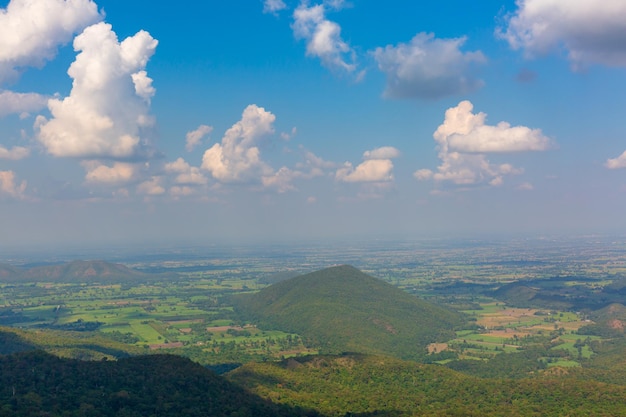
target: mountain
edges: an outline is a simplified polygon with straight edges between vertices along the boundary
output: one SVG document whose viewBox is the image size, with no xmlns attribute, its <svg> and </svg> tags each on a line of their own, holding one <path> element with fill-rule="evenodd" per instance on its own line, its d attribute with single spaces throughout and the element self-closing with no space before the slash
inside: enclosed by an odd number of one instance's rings
<svg viewBox="0 0 626 417">
<path fill-rule="evenodd" d="M 554 374 L 544 374 L 525 379 L 485 378 L 472 377 L 437 365 L 427 365 L 386 357 L 353 354 L 337 356 L 317 356 L 288 359 L 279 363 L 249 363 L 227 374 L 229 380 L 264 398 L 280 403 L 314 409 L 328 417 L 357 416 L 415 417 L 436 416 L 612 416 L 626 415 L 626 386 L 602 383 L 582 377 L 578 378 L 567 376 L 568 369 L 554 368 Z"/>
<path fill-rule="evenodd" d="M 56 265 L 40 266 L 23 270 L 7 265 L 0 265 L 0 279 L 5 282 L 118 282 L 122 282 L 146 280 L 157 278 L 172 277 L 172 274 L 150 274 L 129 268 L 123 265 L 99 260 L 84 261 L 80 260 L 70 262 Z"/>
<path fill-rule="evenodd" d="M 145 416 L 183 416 L 187 417 L 222 416 L 260 417 L 267 416 L 318 416 L 316 412 L 307 412 L 282 405 L 277 405 L 253 395 L 203 367 L 187 359 L 171 355 L 155 355 L 141 356 L 111 361 L 85 361 L 62 359 L 40 351 L 35 351 L 0 357 L 0 416 L 59 416 L 112 416 L 140 417 Z"/>
<path fill-rule="evenodd" d="M 9 279 L 13 277 L 20 276 L 23 271 L 8 264 L 0 263 L 0 279 L 5 280 L 5 279 Z"/>
<path fill-rule="evenodd" d="M 458 313 L 415 297 L 383 281 L 370 276 L 353 267 L 345 265 L 330 268 L 286 280 L 266 288 L 257 293 L 239 295 L 232 298 L 236 311 L 242 314 L 243 318 L 252 322 L 263 328 L 276 329 L 299 334 L 311 346 L 321 347 L 321 352 L 330 353 L 352 352 L 386 354 L 408 359 L 418 359 L 424 357 L 428 343 L 446 340 L 454 336 L 453 328 L 463 322 Z"/>
</svg>

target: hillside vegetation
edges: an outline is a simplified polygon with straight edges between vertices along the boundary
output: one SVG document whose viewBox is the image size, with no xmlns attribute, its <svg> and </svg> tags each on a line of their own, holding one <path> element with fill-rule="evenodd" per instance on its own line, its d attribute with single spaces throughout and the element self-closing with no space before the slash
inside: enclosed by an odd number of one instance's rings
<svg viewBox="0 0 626 417">
<path fill-rule="evenodd" d="M 573 378 L 565 378 L 555 373 L 542 378 L 514 380 L 510 379 L 484 379 L 468 376 L 439 366 L 419 364 L 387 357 L 356 355 L 324 356 L 288 359 L 280 363 L 249 363 L 227 374 L 229 379 L 262 397 L 281 403 L 315 409 L 326 416 L 513 416 L 609 416 L 626 415 L 626 387 Z"/>
<path fill-rule="evenodd" d="M 190 360 L 171 355 L 142 356 L 112 361 L 88 362 L 58 358 L 40 351 L 0 356 L 0 417 L 39 416 L 62 417 L 85 416 L 111 416 L 122 417 L 169 416 L 203 417 L 208 416 L 316 416 L 314 412 L 306 413 L 300 409 L 272 404 L 249 393 Z"/>
<path fill-rule="evenodd" d="M 417 359 L 426 355 L 426 347 L 429 343 L 446 340 L 454 336 L 453 328 L 463 323 L 461 316 L 457 313 L 413 296 L 381 280 L 372 277 L 350 266 L 343 266 L 330 268 L 293 278 L 268 287 L 257 293 L 240 295 L 234 298 L 235 309 L 247 320 L 267 329 L 275 329 L 300 334 L 309 345 L 319 347 L 322 352 L 331 353 L 354 352 L 390 355 L 407 359 Z"/>
</svg>

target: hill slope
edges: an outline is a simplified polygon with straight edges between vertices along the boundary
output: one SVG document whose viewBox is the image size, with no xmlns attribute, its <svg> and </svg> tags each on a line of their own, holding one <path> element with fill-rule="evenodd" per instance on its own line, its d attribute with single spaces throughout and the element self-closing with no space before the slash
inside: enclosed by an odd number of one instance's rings
<svg viewBox="0 0 626 417">
<path fill-rule="evenodd" d="M 16 417 L 23 416 L 126 416 L 131 417 L 154 416 L 186 416 L 190 417 L 219 416 L 316 416 L 314 412 L 307 413 L 284 406 L 276 405 L 252 395 L 190 360 L 171 355 L 156 355 L 135 357 L 114 361 L 85 362 L 76 360 L 60 359 L 40 351 L 0 356 L 0 415 Z"/>
<path fill-rule="evenodd" d="M 390 417 L 419 416 L 606 416 L 626 415 L 626 387 L 601 383 L 587 379 L 557 378 L 546 376 L 520 380 L 502 379 L 485 379 L 468 376 L 440 366 L 419 364 L 387 357 L 354 355 L 344 355 L 339 357 L 323 356 L 289 359 L 280 363 L 249 363 L 231 372 L 227 376 L 231 381 L 248 389 L 259 396 L 289 405 L 313 408 L 326 416 L 386 416 Z"/>
<path fill-rule="evenodd" d="M 417 359 L 425 355 L 425 348 L 429 343 L 453 336 L 452 329 L 463 322 L 459 314 L 417 298 L 385 282 L 367 275 L 350 266 L 338 266 L 287 280 L 266 288 L 257 293 L 237 296 L 234 300 L 236 311 L 243 313 L 244 318 L 262 326 L 300 334 L 310 345 L 321 346 L 322 353 L 354 352 L 386 354 L 408 359 Z"/>
<path fill-rule="evenodd" d="M 57 265 L 40 266 L 27 269 L 19 269 L 8 265 L 0 264 L 0 280 L 4 282 L 122 282 L 148 280 L 154 278 L 159 278 L 170 277 L 174 274 L 149 274 L 129 268 L 121 264 L 114 263 L 98 260 L 85 261 L 79 260 Z"/>
</svg>

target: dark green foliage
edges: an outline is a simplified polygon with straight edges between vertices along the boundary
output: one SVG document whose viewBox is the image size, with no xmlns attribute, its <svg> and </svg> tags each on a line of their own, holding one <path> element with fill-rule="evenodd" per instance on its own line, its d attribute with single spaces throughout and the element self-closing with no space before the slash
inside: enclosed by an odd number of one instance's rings
<svg viewBox="0 0 626 417">
<path fill-rule="evenodd" d="M 409 359 L 418 359 L 424 357 L 426 346 L 432 342 L 445 340 L 454 336 L 452 329 L 462 323 L 461 316 L 453 311 L 417 298 L 385 282 L 367 275 L 350 266 L 339 266 L 308 274 L 275 284 L 257 293 L 237 296 L 233 301 L 237 311 L 241 312 L 244 318 L 264 328 L 281 330 L 299 334 L 309 345 L 319 347 L 327 353 L 356 352 L 386 354 Z"/>
<path fill-rule="evenodd" d="M 17 334 L 12 332 L 8 332 L 0 331 L 0 355 L 4 355 L 36 349 L 34 345 L 25 340 Z"/>
<path fill-rule="evenodd" d="M 99 416 L 273 416 L 294 416 L 315 415 L 283 406 L 278 406 L 254 396 L 197 364 L 186 359 L 170 355 L 142 356 L 115 361 L 85 362 L 57 358 L 40 351 L 0 357 L 0 416 Z"/>
<path fill-rule="evenodd" d="M 82 332 L 51 330 L 49 329 L 33 331 L 7 327 L 0 327 L 0 341 L 6 340 L 8 346 L 0 345 L 0 353 L 10 353 L 38 349 L 53 353 L 60 356 L 89 360 L 98 360 L 104 357 L 117 358 L 127 357 L 141 352 L 140 348 L 114 340 L 107 335 L 94 332 Z M 11 350 L 10 346 L 18 346 Z M 7 341 L 14 341 L 13 344 Z"/>
<path fill-rule="evenodd" d="M 279 364 L 273 363 L 248 364 L 228 374 L 230 380 L 246 387 L 258 395 L 288 404 L 314 408 L 327 416 L 552 416 L 607 416 L 626 415 L 626 387 L 606 384 L 587 380 L 553 377 L 525 379 L 484 379 L 468 376 L 439 366 L 405 362 L 394 358 L 356 355 L 345 355 L 337 357 L 316 357 L 288 360 Z"/>
<path fill-rule="evenodd" d="M 551 353 L 548 349 L 537 347 L 523 350 L 519 352 L 506 354 L 497 355 L 488 361 L 472 360 L 459 360 L 450 362 L 445 365 L 449 368 L 458 371 L 471 375 L 486 378 L 522 378 L 530 376 L 533 373 L 546 368 L 546 363 L 540 360 Z"/>
<path fill-rule="evenodd" d="M 90 332 L 95 331 L 99 329 L 103 323 L 98 321 L 85 321 L 81 319 L 73 322 L 61 324 L 55 324 L 51 325 L 47 324 L 40 326 L 42 328 L 46 328 L 54 330 L 70 331 L 79 332 Z"/>
<path fill-rule="evenodd" d="M 493 291 L 487 291 L 483 293 L 506 303 L 506 305 L 525 308 L 538 308 L 577 311 L 590 311 L 604 308 L 613 303 L 619 303 L 623 302 L 626 291 L 621 287 L 626 280 L 618 281 L 622 284 L 615 284 L 600 288 L 591 289 L 589 285 L 581 285 L 581 283 L 589 284 L 598 281 L 585 277 L 571 276 L 555 277 L 518 281 L 506 284 Z"/>
</svg>

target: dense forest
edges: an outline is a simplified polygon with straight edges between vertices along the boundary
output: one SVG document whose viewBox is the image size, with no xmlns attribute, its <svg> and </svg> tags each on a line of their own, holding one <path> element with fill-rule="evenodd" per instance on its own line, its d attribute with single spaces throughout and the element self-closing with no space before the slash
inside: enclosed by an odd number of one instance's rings
<svg viewBox="0 0 626 417">
<path fill-rule="evenodd" d="M 307 412 L 297 408 L 274 404 L 253 395 L 190 360 L 172 355 L 160 355 L 140 356 L 114 361 L 81 361 L 61 358 L 39 351 L 0 356 L 0 416 L 104 416 L 142 417 L 153 416 L 316 416 L 316 412 Z"/>
<path fill-rule="evenodd" d="M 39 350 L 0 356 L 0 416 L 313 416 L 543 416 L 613 416 L 626 414 L 626 386 L 599 382 L 585 378 L 585 373 L 567 375 L 551 372 L 521 379 L 497 378 L 479 378 L 438 366 L 405 361 L 389 357 L 354 354 L 292 358 L 279 362 L 249 363 L 221 377 L 192 361 L 173 355 L 156 355 L 140 356 L 112 361 L 83 361 L 59 358 Z"/>
</svg>

